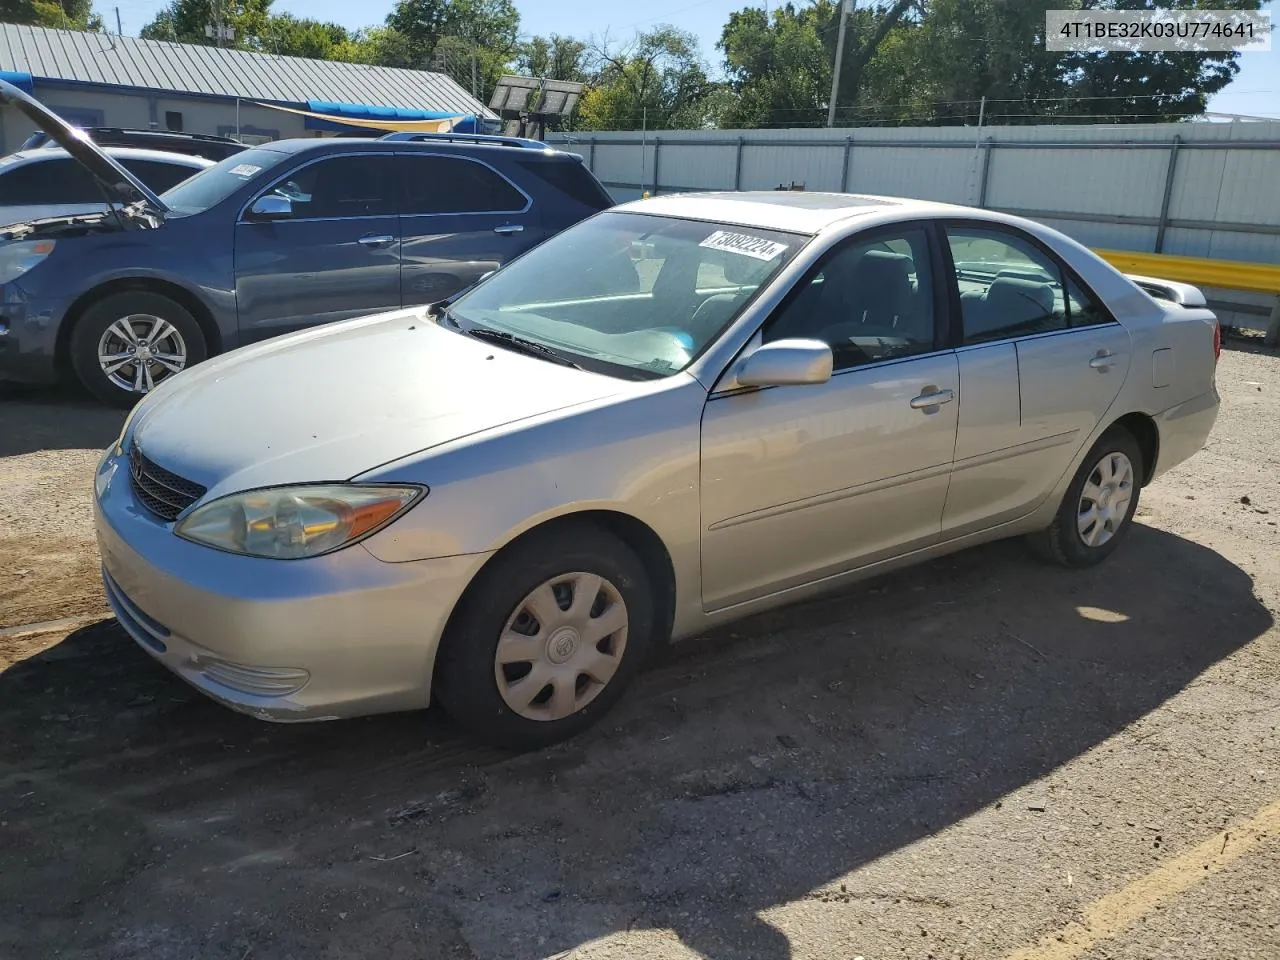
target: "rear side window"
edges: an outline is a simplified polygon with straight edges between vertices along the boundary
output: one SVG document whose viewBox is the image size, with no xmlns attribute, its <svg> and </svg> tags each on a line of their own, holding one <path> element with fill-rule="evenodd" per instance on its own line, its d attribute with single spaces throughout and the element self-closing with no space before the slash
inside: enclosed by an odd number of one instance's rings
<svg viewBox="0 0 1280 960">
<path fill-rule="evenodd" d="M 1003 230 L 980 227 L 946 227 L 959 291 L 965 344 L 986 342 L 1066 329 L 1069 323 L 1060 267 L 1031 243 Z"/>
<path fill-rule="evenodd" d="M 159 194 L 169 189 L 198 172 L 199 168 L 150 160 L 125 159 L 119 162 L 155 193 Z"/>
<path fill-rule="evenodd" d="M 29 163 L 9 168 L 0 167 L 0 205 L 71 204 L 104 202 L 104 196 L 87 170 L 71 157 L 66 157 Z"/>
<path fill-rule="evenodd" d="M 575 161 L 518 160 L 514 163 L 523 171 L 579 203 L 592 209 L 605 209 L 613 205 L 613 199 L 584 166 Z"/>
<path fill-rule="evenodd" d="M 401 156 L 396 157 L 403 173 L 405 200 L 402 212 L 407 215 L 472 213 L 511 213 L 523 211 L 528 203 L 527 198 L 507 180 L 485 164 L 466 159 L 442 156 Z"/>
</svg>

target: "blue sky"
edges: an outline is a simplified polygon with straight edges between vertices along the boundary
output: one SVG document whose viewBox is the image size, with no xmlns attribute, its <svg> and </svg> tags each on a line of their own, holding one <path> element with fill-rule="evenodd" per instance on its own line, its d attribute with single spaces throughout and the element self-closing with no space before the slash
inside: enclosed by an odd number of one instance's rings
<svg viewBox="0 0 1280 960">
<path fill-rule="evenodd" d="M 748 0 L 651 0 L 647 4 L 624 3 L 619 0 L 597 0 L 592 4 L 577 0 L 515 0 L 522 17 L 522 30 L 531 35 L 557 32 L 582 37 L 608 37 L 619 42 L 656 23 L 668 22 L 698 34 L 708 59 L 715 65 L 720 59 L 714 45 L 730 12 L 749 6 Z M 1240 57 L 1241 71 L 1233 83 L 1210 101 L 1210 111 L 1280 118 L 1280 42 L 1275 42 L 1270 52 L 1246 53 Z M 382 22 L 395 0 L 368 0 L 362 4 L 344 0 L 274 0 L 275 11 L 333 21 L 351 29 Z M 117 5 L 125 34 L 136 35 L 164 4 L 164 0 L 118 0 L 114 3 L 97 0 L 96 8 L 114 29 Z M 1277 0 L 1270 0 L 1266 8 L 1277 11 Z"/>
</svg>

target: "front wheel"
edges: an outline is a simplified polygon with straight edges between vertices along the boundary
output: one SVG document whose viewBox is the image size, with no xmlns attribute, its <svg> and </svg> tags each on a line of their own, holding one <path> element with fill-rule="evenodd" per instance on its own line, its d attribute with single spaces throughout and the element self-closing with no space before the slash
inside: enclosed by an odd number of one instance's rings
<svg viewBox="0 0 1280 960">
<path fill-rule="evenodd" d="M 516 544 L 481 573 L 453 616 L 437 662 L 435 689 L 446 711 L 474 736 L 499 747 L 520 750 L 540 748 L 572 736 L 588 728 L 619 699 L 645 657 L 654 627 L 654 604 L 646 569 L 634 552 L 614 536 L 594 526 L 573 523 Z"/>
<path fill-rule="evenodd" d="M 1132 434 L 1121 426 L 1110 429 L 1101 437 L 1082 462 L 1050 527 L 1029 538 L 1040 556 L 1065 566 L 1084 567 L 1100 562 L 1112 553 L 1129 530 L 1139 502 L 1144 465 L 1141 449 Z"/>
<path fill-rule="evenodd" d="M 98 399 L 114 406 L 130 408 L 144 395 L 187 367 L 207 358 L 207 346 L 200 326 L 188 310 L 167 296 L 149 291 L 122 291 L 104 297 L 85 311 L 71 333 L 70 358 L 78 380 Z"/>
</svg>

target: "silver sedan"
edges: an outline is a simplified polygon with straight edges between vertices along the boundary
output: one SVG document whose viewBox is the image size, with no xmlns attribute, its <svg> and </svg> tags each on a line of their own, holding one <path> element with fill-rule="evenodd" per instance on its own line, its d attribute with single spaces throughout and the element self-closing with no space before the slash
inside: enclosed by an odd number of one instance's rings
<svg viewBox="0 0 1280 960">
<path fill-rule="evenodd" d="M 1123 542 L 1145 483 L 1201 449 L 1217 416 L 1218 323 L 1196 288 L 1122 275 L 1078 243 L 1040 224 L 987 211 L 891 198 L 776 192 L 664 197 L 618 206 L 557 235 L 450 301 L 328 325 L 235 351 L 176 376 L 141 402 L 96 471 L 96 517 L 107 594 L 121 623 L 148 652 L 191 684 L 229 706 L 267 720 L 315 720 L 425 707 L 434 696 L 474 735 L 513 748 L 537 748 L 583 730 L 615 703 L 654 645 L 899 566 L 998 538 L 1026 535 L 1042 555 L 1070 567 L 1099 563 Z"/>
</svg>

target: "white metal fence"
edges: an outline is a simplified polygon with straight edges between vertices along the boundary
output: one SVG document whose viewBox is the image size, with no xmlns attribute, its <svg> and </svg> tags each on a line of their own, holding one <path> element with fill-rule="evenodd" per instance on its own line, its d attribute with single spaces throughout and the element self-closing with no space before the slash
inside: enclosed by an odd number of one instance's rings
<svg viewBox="0 0 1280 960">
<path fill-rule="evenodd" d="M 804 189 L 915 197 L 997 209 L 1045 222 L 1090 246 L 1280 264 L 1280 122 L 996 127 L 813 129 L 786 130 L 621 132 L 549 135 L 548 140 L 582 155 L 618 201 L 650 194 L 716 190 L 754 190 L 803 185 Z M 1229 326 L 1264 327 L 1271 302 L 1267 296 L 1209 290 Z"/>
</svg>

